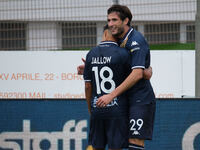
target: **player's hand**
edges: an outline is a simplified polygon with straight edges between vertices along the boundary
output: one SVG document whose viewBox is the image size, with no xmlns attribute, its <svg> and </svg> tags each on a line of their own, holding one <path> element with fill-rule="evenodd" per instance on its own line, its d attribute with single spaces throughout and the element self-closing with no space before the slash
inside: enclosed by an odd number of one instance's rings
<svg viewBox="0 0 200 150">
<path fill-rule="evenodd" d="M 108 95 L 104 95 L 98 98 L 98 100 L 96 104 L 97 107 L 106 107 L 107 103 L 108 105 L 114 98 L 110 95 L 112 94 L 106 94 Z"/>
<path fill-rule="evenodd" d="M 143 75 L 144 73 L 144 79 L 150 80 L 150 78 L 151 78 L 153 73 L 152 69 L 151 65 L 149 68 L 144 69 Z"/>
<path fill-rule="evenodd" d="M 82 65 L 80 65 L 77 67 L 77 71 L 78 75 L 83 75 L 84 69 L 85 68 L 85 64 Z M 82 61 L 85 63 L 85 59 L 83 58 L 82 57 Z"/>
<path fill-rule="evenodd" d="M 78 75 L 83 75 L 85 65 L 83 64 L 84 65 L 80 65 L 77 67 L 77 71 Z"/>
</svg>

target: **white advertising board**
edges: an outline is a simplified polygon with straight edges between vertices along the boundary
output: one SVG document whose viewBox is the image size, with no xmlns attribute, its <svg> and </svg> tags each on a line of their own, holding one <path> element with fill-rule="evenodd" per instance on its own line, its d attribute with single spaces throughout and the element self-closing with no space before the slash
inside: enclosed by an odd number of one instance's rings
<svg viewBox="0 0 200 150">
<path fill-rule="evenodd" d="M 86 52 L 78 51 L 67 51 L 69 52 L 53 51 L 21 51 L 19 52 L 0 52 L 0 98 L 84 98 L 84 86 L 83 77 L 77 75 L 76 70 L 77 65 L 82 64 L 80 57 L 85 57 Z"/>
<path fill-rule="evenodd" d="M 151 79 L 151 82 L 154 89 L 155 94 L 157 98 L 171 98 L 190 97 L 194 97 L 195 95 L 195 52 L 193 51 L 187 51 L 181 50 L 175 51 L 170 50 L 162 51 L 164 50 L 160 51 L 151 51 L 151 65 L 153 69 L 153 75 Z"/>
<path fill-rule="evenodd" d="M 84 91 L 84 84 L 83 77 L 78 75 L 76 69 L 78 65 L 82 64 L 81 57 L 85 58 L 87 51 L 16 51 L 0 51 L 0 98 L 15 98 L 19 99 L 24 98 L 85 98 Z M 194 51 L 151 51 L 151 65 L 153 68 L 153 75 L 151 79 L 152 84 L 157 98 L 179 98 L 184 95 L 193 97 L 195 93 L 194 86 L 195 88 L 195 55 Z"/>
</svg>

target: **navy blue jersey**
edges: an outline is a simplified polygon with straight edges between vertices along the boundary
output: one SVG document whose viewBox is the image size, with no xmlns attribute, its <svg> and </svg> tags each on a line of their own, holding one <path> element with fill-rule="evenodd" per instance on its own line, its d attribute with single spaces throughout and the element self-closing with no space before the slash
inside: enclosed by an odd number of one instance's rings
<svg viewBox="0 0 200 150">
<path fill-rule="evenodd" d="M 121 45 L 119 46 L 124 47 L 130 52 L 131 56 L 131 69 L 140 68 L 144 69 L 149 67 L 150 65 L 150 51 L 149 46 L 145 39 L 141 33 L 137 31 L 132 28 L 131 27 L 123 39 L 120 41 Z M 155 96 L 150 82 L 149 80 L 142 79 L 136 83 L 128 92 L 129 98 L 131 104 L 148 104 L 155 100 Z"/>
<path fill-rule="evenodd" d="M 104 42 L 102 42 L 96 47 L 90 50 L 86 57 L 86 60 L 84 72 L 84 78 L 85 82 L 91 82 L 92 84 L 92 89 L 91 110 L 92 116 L 103 118 L 106 118 L 122 116 L 126 116 L 128 111 L 127 107 L 128 103 L 125 93 L 116 98 L 109 104 L 104 108 L 100 108 L 96 107 L 96 103 L 99 97 L 105 94 L 111 93 L 111 92 L 125 80 L 128 75 L 129 72 L 126 70 L 130 69 L 130 55 L 126 49 L 122 48 L 119 47 L 117 43 L 108 41 Z"/>
</svg>

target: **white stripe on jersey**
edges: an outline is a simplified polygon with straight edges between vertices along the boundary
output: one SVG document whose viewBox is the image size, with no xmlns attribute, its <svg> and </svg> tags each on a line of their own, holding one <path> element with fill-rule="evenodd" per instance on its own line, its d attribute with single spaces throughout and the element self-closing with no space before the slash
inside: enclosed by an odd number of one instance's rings
<svg viewBox="0 0 200 150">
<path fill-rule="evenodd" d="M 133 27 L 129 32 L 121 43 L 123 43 L 123 41 L 125 41 L 133 30 Z"/>
<path fill-rule="evenodd" d="M 144 148 L 131 145 L 128 146 L 130 147 L 139 149 L 144 150 Z"/>
<path fill-rule="evenodd" d="M 91 82 L 91 80 L 83 80 L 86 82 Z"/>
<path fill-rule="evenodd" d="M 109 41 L 103 41 L 99 43 L 101 44 L 99 45 L 104 44 L 114 44 L 118 46 L 119 45 L 115 42 Z"/>
<path fill-rule="evenodd" d="M 135 66 L 130 69 L 142 68 L 145 69 L 145 67 L 143 66 Z"/>
</svg>

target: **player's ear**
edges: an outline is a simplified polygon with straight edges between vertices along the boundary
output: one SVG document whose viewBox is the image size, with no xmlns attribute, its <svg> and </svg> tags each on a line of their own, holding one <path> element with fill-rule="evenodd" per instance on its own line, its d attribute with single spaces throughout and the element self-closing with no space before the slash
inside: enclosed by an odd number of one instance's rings
<svg viewBox="0 0 200 150">
<path fill-rule="evenodd" d="M 106 32 L 104 30 L 102 37 L 102 41 L 106 41 Z"/>
<path fill-rule="evenodd" d="M 126 18 L 125 18 L 123 22 L 125 22 L 123 23 L 127 25 L 129 21 L 128 17 Z"/>
</svg>

